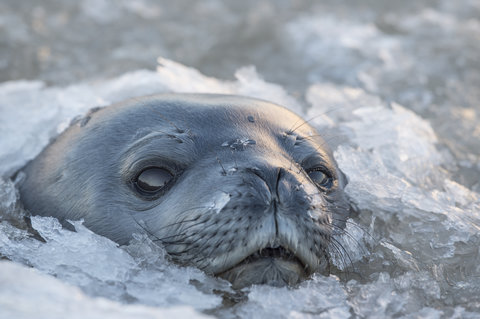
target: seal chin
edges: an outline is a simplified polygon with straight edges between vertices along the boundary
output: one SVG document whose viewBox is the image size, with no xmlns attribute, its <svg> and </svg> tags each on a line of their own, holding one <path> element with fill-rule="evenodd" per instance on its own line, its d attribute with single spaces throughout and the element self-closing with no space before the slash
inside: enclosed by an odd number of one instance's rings
<svg viewBox="0 0 480 319">
<path fill-rule="evenodd" d="M 255 284 L 268 284 L 274 286 L 294 285 L 307 278 L 310 274 L 307 270 L 309 267 L 301 262 L 301 260 L 288 250 L 280 246 L 276 248 L 264 248 L 248 256 L 239 263 L 223 272 L 216 275 L 227 280 L 232 283 L 233 288 L 238 289 Z"/>
</svg>

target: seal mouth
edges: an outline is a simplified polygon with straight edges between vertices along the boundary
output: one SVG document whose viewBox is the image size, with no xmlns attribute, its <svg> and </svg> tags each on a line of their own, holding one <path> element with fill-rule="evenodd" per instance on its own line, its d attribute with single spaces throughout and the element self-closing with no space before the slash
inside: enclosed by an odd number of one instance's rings
<svg viewBox="0 0 480 319">
<path fill-rule="evenodd" d="M 248 256 L 234 267 L 239 266 L 243 264 L 253 263 L 261 259 L 266 258 L 282 259 L 282 260 L 294 263 L 297 263 L 305 267 L 306 267 L 298 257 L 294 253 L 283 247 L 281 246 L 276 248 L 268 247 L 259 250 L 252 254 Z"/>
<path fill-rule="evenodd" d="M 274 286 L 278 286 L 293 285 L 307 278 L 309 274 L 307 270 L 309 267 L 305 264 L 291 251 L 281 246 L 275 248 L 271 247 L 266 247 L 259 250 L 248 256 L 232 267 L 216 275 L 227 280 L 232 283 L 233 288 L 242 288 L 254 284 L 268 284 Z"/>
</svg>

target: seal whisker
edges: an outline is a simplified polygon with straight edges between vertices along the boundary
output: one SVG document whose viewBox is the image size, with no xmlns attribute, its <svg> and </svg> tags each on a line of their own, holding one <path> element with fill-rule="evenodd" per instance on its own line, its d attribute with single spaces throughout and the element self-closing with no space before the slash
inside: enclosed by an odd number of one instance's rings
<svg viewBox="0 0 480 319">
<path fill-rule="evenodd" d="M 226 250 L 228 252 L 230 252 L 233 245 L 233 241 L 232 240 Z M 228 259 L 224 259 L 222 264 L 222 268 L 224 268 L 226 266 L 227 260 Z"/>
<path fill-rule="evenodd" d="M 341 261 L 343 265 L 343 269 L 346 270 L 348 268 L 346 260 L 343 253 L 342 252 L 337 246 L 334 242 L 330 242 L 330 244 L 329 246 L 333 248 L 339 256 Z"/>
<path fill-rule="evenodd" d="M 327 113 L 321 113 L 323 114 L 319 114 L 312 117 L 307 120 L 303 120 L 302 124 L 299 125 L 288 131 L 289 134 L 293 134 L 296 130 L 309 123 L 315 119 L 322 116 L 326 114 Z M 297 123 L 296 121 L 295 125 Z"/>
<path fill-rule="evenodd" d="M 186 253 L 192 250 L 201 251 L 205 252 L 204 249 L 205 247 L 209 246 L 208 241 L 213 238 L 214 238 L 216 234 L 214 234 L 205 240 L 206 239 L 201 236 L 200 236 L 194 241 L 188 243 L 193 244 L 201 240 L 205 241 L 204 242 L 201 246 L 197 247 L 192 247 L 192 245 L 190 245 L 190 247 L 178 252 L 175 253 L 182 254 Z M 188 238 L 192 236 L 197 235 L 196 233 L 190 235 L 185 237 L 186 238 Z M 174 244 L 170 244 L 172 245 L 179 244 L 175 242 Z M 194 256 L 191 257 L 194 258 Z"/>
<path fill-rule="evenodd" d="M 327 145 L 337 141 L 338 140 L 345 137 L 342 135 L 331 135 L 320 134 L 316 135 L 313 135 L 305 137 L 304 140 L 317 142 L 313 139 L 316 137 L 321 137 L 323 140 L 321 144 L 321 146 Z M 319 149 L 318 147 L 317 150 Z"/>
<path fill-rule="evenodd" d="M 194 221 L 198 219 L 197 217 L 196 219 L 188 220 L 184 220 L 174 223 L 161 227 L 159 230 L 169 227 L 179 224 L 181 224 L 185 222 Z M 148 231 L 146 227 L 144 227 L 134 218 L 135 221 L 143 230 Z M 155 235 L 153 233 L 149 232 L 147 233 L 155 237 Z"/>
<path fill-rule="evenodd" d="M 165 241 L 165 239 L 172 237 L 183 236 L 181 235 L 186 235 L 186 233 L 176 234 L 177 235 L 168 236 L 161 238 L 158 237 L 150 231 L 145 227 L 144 227 L 139 223 L 135 219 L 135 221 L 139 227 L 140 226 L 146 233 L 155 238 L 151 241 L 154 242 L 159 242 L 163 245 L 166 246 L 164 245 L 184 244 L 188 242 L 183 242 L 179 240 L 177 241 Z M 183 238 L 184 239 L 197 235 L 195 233 L 190 235 Z M 170 251 L 166 253 L 170 254 Z"/>
<path fill-rule="evenodd" d="M 369 254 L 369 252 L 365 250 L 365 249 L 355 237 L 348 232 L 348 231 L 337 225 L 332 224 L 330 227 L 337 229 L 341 231 L 341 234 L 344 234 L 350 238 L 355 242 L 357 247 L 361 249 L 363 254 L 365 255 Z"/>
<path fill-rule="evenodd" d="M 155 239 L 163 242 L 165 239 L 172 238 L 182 236 L 183 236 L 182 240 L 189 238 L 189 237 L 197 235 L 195 232 L 187 236 L 184 236 L 188 234 L 188 232 L 187 231 L 192 228 L 199 225 L 205 224 L 208 222 L 206 221 L 201 221 L 201 222 L 191 225 L 190 225 L 186 228 L 182 230 L 184 232 L 177 234 L 168 236 L 161 238 L 159 238 Z M 179 240 L 175 241 L 170 242 L 172 243 L 177 243 L 181 241 Z M 194 243 L 197 241 L 192 241 L 194 242 L 190 242 L 190 243 Z"/>
<path fill-rule="evenodd" d="M 218 163 L 222 169 L 223 172 L 222 173 L 225 177 L 227 174 L 227 172 L 221 162 L 217 154 L 216 159 Z"/>
<path fill-rule="evenodd" d="M 172 241 L 170 242 L 164 240 L 166 239 L 181 236 L 188 234 L 185 231 L 193 227 L 207 222 L 208 221 L 203 221 L 189 226 L 188 228 L 184 229 L 184 232 L 182 233 L 161 238 L 160 238 L 143 226 L 134 218 L 134 220 L 137 224 L 140 227 L 149 235 L 155 238 L 155 239 L 151 241 L 156 242 L 158 241 L 162 243 L 162 245 L 172 245 L 173 243 L 177 243 L 177 244 L 181 241 Z M 166 226 L 172 226 L 179 223 L 185 222 L 186 221 L 182 221 L 180 222 L 174 223 Z M 183 238 L 184 239 L 188 238 L 195 235 L 195 233 L 190 235 Z M 199 215 L 198 217 L 187 221 L 194 221 L 198 220 Z"/>
<path fill-rule="evenodd" d="M 351 266 L 354 271 L 357 272 L 357 271 L 351 258 L 347 251 L 339 241 L 332 237 L 331 239 L 332 243 L 335 243 L 342 249 L 349 260 Z"/>
<path fill-rule="evenodd" d="M 190 222 L 197 221 L 205 212 L 201 213 L 198 214 L 198 215 L 191 219 L 186 219 L 182 220 L 169 224 L 168 224 L 157 229 L 157 231 L 180 224 Z M 211 208 L 207 206 L 196 206 L 198 207 L 193 207 L 180 212 L 183 214 L 187 212 L 192 210 L 196 210 L 204 208 Z M 140 227 L 141 226 L 135 218 L 134 219 Z M 207 219 L 204 221 L 206 222 L 209 220 Z"/>
<path fill-rule="evenodd" d="M 189 243 L 191 244 L 197 242 L 195 241 L 188 241 L 190 242 L 184 241 L 189 238 L 198 235 L 195 233 L 193 233 L 189 235 L 188 236 L 186 232 L 178 234 L 167 236 L 160 238 L 157 237 L 154 241 L 159 241 L 163 244 L 170 245 L 178 245 L 182 244 Z M 177 240 L 167 241 L 167 239 L 178 237 L 181 237 L 179 236 L 183 236 L 183 237 Z"/>
<path fill-rule="evenodd" d="M 199 219 L 202 215 L 203 214 L 199 214 L 194 218 L 190 219 L 186 219 L 182 220 L 169 224 L 168 224 L 157 229 L 158 230 L 162 230 L 169 227 L 184 223 L 195 221 Z M 201 207 L 197 207 L 185 210 L 181 212 L 181 214 L 185 214 L 184 213 L 192 210 L 196 210 L 202 208 L 210 208 L 206 206 L 199 206 Z M 204 211 L 203 213 L 205 213 Z"/>
<path fill-rule="evenodd" d="M 339 107 L 334 107 L 322 113 L 316 115 L 312 117 L 307 120 L 304 120 L 302 124 L 301 124 L 296 127 L 294 126 L 298 123 L 298 119 L 294 124 L 293 127 L 295 127 L 294 129 L 290 129 L 289 132 L 293 133 L 298 129 L 303 126 L 303 125 L 308 124 L 315 119 L 319 117 L 324 116 L 334 111 L 339 111 L 337 110 L 342 109 L 346 106 L 343 105 Z"/>
<path fill-rule="evenodd" d="M 347 231 L 347 230 L 340 226 L 333 223 L 332 224 L 322 225 L 331 229 L 332 230 L 336 229 L 340 231 L 342 235 L 343 234 L 344 234 L 353 240 L 360 249 L 362 249 L 363 253 L 364 254 L 368 254 L 368 253 L 362 246 L 358 240 Z M 335 221 L 346 222 L 346 220 L 333 217 L 331 219 Z M 352 222 L 350 222 L 350 224 L 355 225 L 361 230 L 363 231 L 365 230 Z"/>
<path fill-rule="evenodd" d="M 328 250 L 323 250 L 324 254 L 323 255 L 326 261 L 327 266 L 327 270 L 326 268 L 328 274 L 332 273 L 331 272 L 331 260 L 330 256 L 327 251 Z"/>
<path fill-rule="evenodd" d="M 347 219 L 341 219 L 333 218 L 333 220 L 347 223 L 350 225 L 351 225 L 362 231 L 363 233 L 369 237 L 371 238 L 369 239 L 375 240 L 375 237 L 372 236 L 368 230 L 364 227 L 354 222 Z"/>
<path fill-rule="evenodd" d="M 153 237 L 156 237 L 151 233 L 149 232 L 147 228 L 141 225 L 140 222 L 138 222 L 135 218 L 134 216 L 133 219 L 138 226 L 147 234 L 147 236 L 149 235 Z M 146 240 L 146 238 L 144 238 L 141 244 L 144 244 Z"/>
<path fill-rule="evenodd" d="M 316 152 L 322 148 L 323 148 L 327 145 L 328 145 L 327 141 L 322 141 L 319 145 L 315 150 L 315 152 Z"/>
<path fill-rule="evenodd" d="M 200 256 L 196 254 L 195 254 L 191 256 L 184 261 L 186 263 L 192 263 L 195 261 L 196 266 L 200 269 L 203 270 L 209 266 L 208 259 L 211 258 L 211 252 L 207 255 Z M 203 252 L 205 251 L 199 250 Z"/>
</svg>

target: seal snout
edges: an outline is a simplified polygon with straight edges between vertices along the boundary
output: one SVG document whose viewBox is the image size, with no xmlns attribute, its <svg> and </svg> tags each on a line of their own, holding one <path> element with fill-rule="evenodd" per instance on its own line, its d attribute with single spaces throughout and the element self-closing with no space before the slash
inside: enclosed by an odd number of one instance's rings
<svg viewBox="0 0 480 319">
<path fill-rule="evenodd" d="M 302 172 L 288 169 L 284 166 L 264 165 L 257 163 L 255 167 L 238 171 L 242 184 L 236 190 L 237 195 L 233 196 L 221 212 L 225 216 L 248 216 L 244 223 L 232 225 L 231 231 L 236 232 L 235 228 L 244 228 L 247 232 L 237 232 L 240 237 L 239 241 L 245 243 L 223 253 L 226 258 L 218 258 L 218 261 L 228 260 L 236 262 L 216 268 L 215 274 L 232 282 L 234 287 L 239 288 L 253 284 L 288 285 L 293 285 L 307 278 L 313 271 L 322 271 L 327 262 L 326 252 L 331 231 L 330 225 L 319 226 L 329 220 L 326 211 L 321 208 L 323 201 L 321 197 Z M 315 198 L 319 209 L 312 207 Z M 264 202 L 264 205 L 254 204 Z M 241 210 L 234 209 L 242 206 Z"/>
</svg>

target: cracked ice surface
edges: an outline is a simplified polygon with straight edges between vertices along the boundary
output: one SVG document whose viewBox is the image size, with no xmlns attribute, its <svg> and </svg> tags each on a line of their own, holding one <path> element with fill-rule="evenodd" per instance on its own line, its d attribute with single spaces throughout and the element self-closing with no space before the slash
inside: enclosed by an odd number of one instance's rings
<svg viewBox="0 0 480 319">
<path fill-rule="evenodd" d="M 317 84 L 308 89 L 307 100 L 311 105 L 306 118 L 324 111 L 320 97 L 326 93 L 338 103 L 348 108 L 348 112 L 328 113 L 311 121 L 322 131 L 336 131 L 343 140 L 335 149 L 335 157 L 350 180 L 346 190 L 360 214 L 358 218 L 347 223 L 346 234 L 336 239 L 346 249 L 332 251 L 332 263 L 342 271 L 329 279 L 317 276 L 296 288 L 252 287 L 245 291 L 248 301 L 232 308 L 221 308 L 222 298 L 236 295 L 225 281 L 209 277 L 196 269 L 179 267 L 170 263 L 162 249 L 140 235 L 128 246 L 120 247 L 107 239 L 92 233 L 79 222 L 72 222 L 77 232 L 66 231 L 54 218 L 32 217 L 32 227 L 47 241 L 42 243 L 6 219 L 0 225 L 0 254 L 13 261 L 30 266 L 63 282 L 79 287 L 86 298 L 102 297 L 124 304 L 138 304 L 163 309 L 179 306 L 220 315 L 235 314 L 244 318 L 273 311 L 294 316 L 311 313 L 327 316 L 349 317 L 351 310 L 360 315 L 390 315 L 411 312 L 421 314 L 471 314 L 467 309 L 452 306 L 436 309 L 427 306 L 442 300 L 469 300 L 479 285 L 473 274 L 478 272 L 478 243 L 479 205 L 478 194 L 451 180 L 444 166 L 452 157 L 436 149 L 437 138 L 430 125 L 417 115 L 397 104 L 386 102 L 359 89 Z M 211 91 L 238 93 L 240 83 L 204 78 L 199 72 L 173 62 L 164 64 L 157 72 L 138 71 L 93 86 L 87 83 L 61 88 L 23 82 L 4 84 L 0 89 L 4 105 L 22 100 L 23 108 L 9 109 L 9 116 L 22 118 L 28 123 L 21 130 L 11 125 L 9 140 L 18 140 L 4 145 L 1 153 L 3 174 L 23 165 L 76 115 L 86 112 L 91 105 L 106 104 L 128 96 L 170 90 L 176 82 L 191 77 L 191 91 L 197 92 L 200 85 L 211 85 Z M 4 216 L 20 213 L 14 184 L 7 179 L 2 182 L 2 209 Z M 291 98 L 284 92 L 278 91 L 268 99 L 288 106 Z M 293 300 L 305 294 L 313 299 L 301 307 Z M 229 199 L 226 194 L 215 201 L 215 208 L 220 209 Z M 43 112 L 45 108 L 56 109 L 39 117 L 27 116 L 28 112 Z M 371 309 L 371 305 L 381 301 L 383 306 Z M 259 81 L 256 73 L 251 73 L 252 82 Z M 461 273 L 455 272 L 460 262 L 463 268 Z M 5 161 L 7 157 L 16 158 L 16 162 Z M 459 283 L 452 288 L 448 283 L 452 281 Z M 324 304 L 313 300 L 327 300 Z M 416 289 L 407 289 L 414 283 Z M 145 85 L 138 84 L 140 77 Z M 374 116 L 382 121 L 373 121 Z"/>
<path fill-rule="evenodd" d="M 228 2 L 206 1 L 196 5 L 216 25 L 229 21 L 239 36 L 201 37 L 202 29 L 195 30 L 181 19 L 190 17 L 184 10 L 173 18 L 179 21 L 168 42 L 161 45 L 167 51 L 165 56 L 179 56 L 196 66 L 190 67 L 166 58 L 159 58 L 156 71 L 138 70 L 122 74 L 125 58 L 149 59 L 160 55 L 156 49 L 140 50 L 136 47 L 115 47 L 111 56 L 101 54 L 89 47 L 98 57 L 65 69 L 63 58 L 52 57 L 53 68 L 39 67 L 39 76 L 29 76 L 49 81 L 13 81 L 0 84 L 0 257 L 14 262 L 0 262 L 0 317 L 30 317 L 33 309 L 37 318 L 74 317 L 78 313 L 70 309 L 83 309 L 92 317 L 121 317 L 152 318 L 164 316 L 271 317 L 426 317 L 477 318 L 480 312 L 480 263 L 479 136 L 478 88 L 479 84 L 478 43 L 480 7 L 477 1 L 468 0 L 457 2 L 439 0 L 430 8 L 419 2 L 402 2 L 395 12 L 382 9 L 397 4 L 384 2 L 376 8 L 357 8 L 355 3 L 318 4 L 313 7 L 278 10 L 266 1 L 248 15 L 248 23 L 243 23 Z M 332 148 L 340 167 L 348 177 L 347 194 L 359 214 L 347 222 L 346 233 L 336 238 L 336 248 L 332 248 L 332 276 L 316 275 L 295 288 L 253 287 L 235 293 L 225 281 L 207 276 L 197 269 L 177 266 L 170 262 L 163 249 L 141 235 L 123 247 L 91 232 L 78 221 L 73 221 L 76 232 L 63 229 L 55 219 L 39 217 L 32 218 L 32 226 L 45 241 L 40 241 L 28 231 L 12 175 L 44 147 L 75 118 L 95 106 L 104 106 L 130 97 L 163 92 L 200 92 L 249 95 L 282 104 L 302 115 L 318 128 Z M 13 72 L 18 58 L 31 52 L 22 50 L 36 34 L 63 38 L 63 45 L 52 44 L 52 55 L 65 51 L 69 42 L 55 31 L 75 10 L 58 13 L 52 21 L 42 21 L 45 12 L 35 6 L 32 23 L 23 23 L 24 16 L 0 13 L 0 29 L 13 49 L 0 51 L 0 68 Z M 109 12 L 91 6 L 109 7 L 109 1 L 84 0 L 77 4 L 81 17 L 107 27 L 136 15 L 163 23 L 168 6 L 159 6 L 146 0 L 123 2 Z M 122 71 L 109 80 L 81 81 L 73 76 L 72 69 L 106 76 L 92 66 L 109 58 Z M 229 52 L 237 57 L 233 79 L 228 81 L 202 74 L 198 69 L 217 70 L 221 52 Z M 116 35 L 128 37 L 118 41 L 104 39 L 110 46 L 144 38 L 121 29 Z M 258 67 L 238 67 L 252 62 L 241 54 L 251 48 L 248 44 L 261 46 L 250 52 Z M 215 209 L 222 208 L 229 198 L 220 194 L 214 202 Z M 40 48 L 34 55 L 48 60 L 48 50 Z M 67 34 L 76 42 L 80 33 L 74 29 Z M 188 38 L 183 49 L 178 49 L 177 39 Z M 23 52 L 9 57 L 7 52 Z"/>
</svg>

